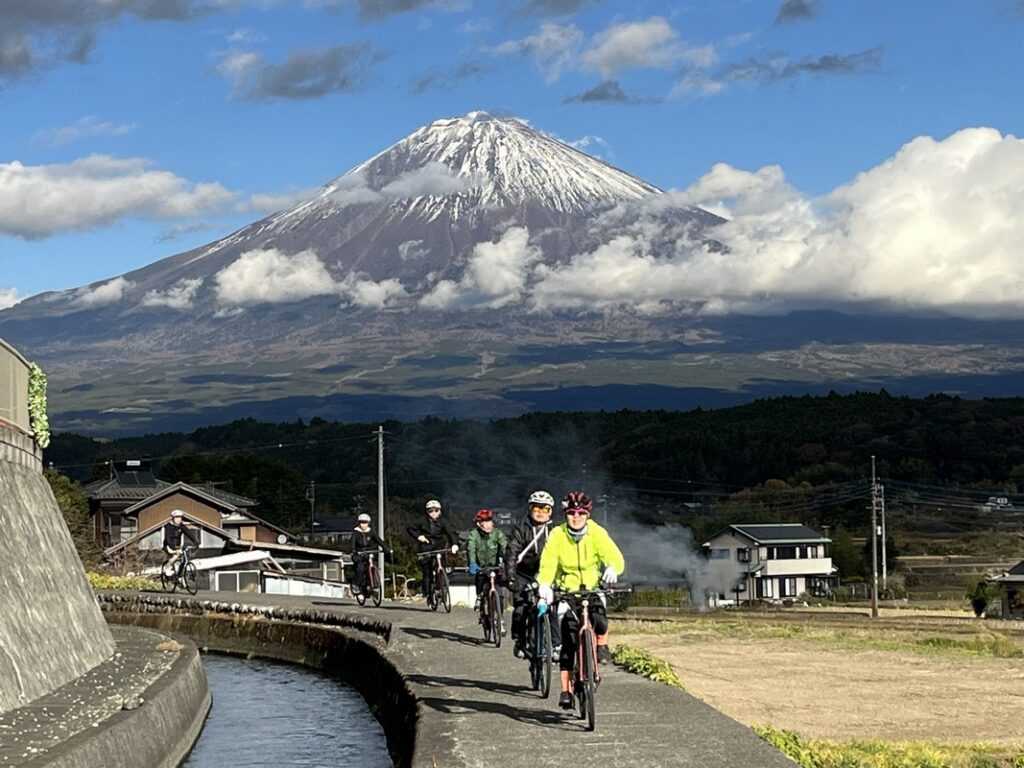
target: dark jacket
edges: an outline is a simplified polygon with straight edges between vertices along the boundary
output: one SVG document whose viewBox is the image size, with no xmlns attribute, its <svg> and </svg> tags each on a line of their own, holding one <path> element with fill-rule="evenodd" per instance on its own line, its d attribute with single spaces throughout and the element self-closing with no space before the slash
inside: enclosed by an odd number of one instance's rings
<svg viewBox="0 0 1024 768">
<path fill-rule="evenodd" d="M 377 534 L 370 530 L 363 532 L 358 528 L 355 528 L 351 539 L 349 552 L 354 557 L 361 555 L 365 557 L 369 550 L 375 552 L 378 548 L 386 550 L 387 548 L 384 542 Z"/>
<path fill-rule="evenodd" d="M 511 532 L 506 553 L 506 569 L 509 574 L 524 579 L 530 580 L 535 579 L 539 569 L 540 557 L 552 529 L 551 521 L 542 525 L 536 525 L 528 515 Z"/>
<path fill-rule="evenodd" d="M 198 547 L 199 543 L 198 537 L 193 529 L 184 525 L 177 526 L 169 522 L 164 527 L 163 531 L 164 539 L 164 546 L 173 549 L 178 549 L 181 545 L 183 536 L 189 540 L 193 546 Z"/>
<path fill-rule="evenodd" d="M 407 530 L 408 535 L 413 538 L 418 552 L 440 549 L 446 546 L 451 546 L 457 542 L 447 526 L 441 519 L 435 521 L 428 518 L 419 525 L 410 526 Z M 419 535 L 427 536 L 429 543 L 425 544 L 416 540 Z"/>
</svg>

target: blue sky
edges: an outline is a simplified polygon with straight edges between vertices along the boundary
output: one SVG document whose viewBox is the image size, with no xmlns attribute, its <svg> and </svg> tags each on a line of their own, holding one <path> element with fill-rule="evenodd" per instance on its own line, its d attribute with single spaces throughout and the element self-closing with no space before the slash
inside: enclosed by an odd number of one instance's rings
<svg viewBox="0 0 1024 768">
<path fill-rule="evenodd" d="M 735 0 L 696 2 L 569 0 L 9 0 L 4 0 L 0 18 L 0 302 L 107 278 L 214 239 L 341 173 L 426 122 L 479 109 L 518 115 L 568 141 L 592 138 L 588 149 L 662 188 L 688 188 L 720 161 L 748 171 L 777 163 L 791 185 L 809 197 L 823 195 L 885 161 L 916 136 L 946 137 L 963 128 L 983 126 L 1020 136 L 1024 111 L 1018 72 L 1024 34 L 1024 8 L 1012 0 L 941 1 Z"/>
</svg>

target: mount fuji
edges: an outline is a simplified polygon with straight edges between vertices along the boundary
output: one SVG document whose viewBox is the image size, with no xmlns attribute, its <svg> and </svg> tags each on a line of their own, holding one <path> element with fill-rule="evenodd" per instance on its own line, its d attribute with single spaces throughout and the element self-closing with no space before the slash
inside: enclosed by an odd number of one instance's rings
<svg viewBox="0 0 1024 768">
<path fill-rule="evenodd" d="M 768 319 L 695 313 L 688 297 L 591 306 L 586 297 L 602 295 L 601 284 L 577 291 L 574 259 L 644 237 L 646 259 L 669 258 L 689 248 L 729 254 L 713 237 L 722 220 L 516 119 L 474 112 L 433 122 L 327 183 L 309 199 L 208 244 L 111 279 L 76 289 L 40 294 L 0 313 L 0 333 L 50 371 L 52 417 L 58 429 L 116 433 L 185 428 L 246 415 L 277 419 L 317 416 L 362 420 L 429 415 L 506 416 L 535 408 L 682 407 L 725 404 L 780 391 L 827 391 L 837 380 L 859 386 L 898 377 L 930 387 L 928 378 L 1016 371 L 1013 350 L 976 343 L 1001 339 L 1007 329 L 963 322 L 945 329 L 948 345 L 976 344 L 952 363 L 949 348 L 919 343 L 934 340 L 934 322 L 902 322 L 897 330 L 877 318 L 856 321 L 835 313 L 799 313 Z"/>
</svg>

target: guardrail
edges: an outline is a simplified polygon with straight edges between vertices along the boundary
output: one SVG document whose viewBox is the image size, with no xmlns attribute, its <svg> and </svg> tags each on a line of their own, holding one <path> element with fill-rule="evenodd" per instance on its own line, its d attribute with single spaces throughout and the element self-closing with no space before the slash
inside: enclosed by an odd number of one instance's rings
<svg viewBox="0 0 1024 768">
<path fill-rule="evenodd" d="M 2 339 L 0 339 L 0 420 L 18 429 L 26 434 L 31 434 L 28 403 L 29 363 L 20 353 Z"/>
<path fill-rule="evenodd" d="M 28 404 L 29 362 L 16 349 L 0 338 L 0 459 L 39 471 L 42 467 L 42 455 L 32 435 Z"/>
</svg>

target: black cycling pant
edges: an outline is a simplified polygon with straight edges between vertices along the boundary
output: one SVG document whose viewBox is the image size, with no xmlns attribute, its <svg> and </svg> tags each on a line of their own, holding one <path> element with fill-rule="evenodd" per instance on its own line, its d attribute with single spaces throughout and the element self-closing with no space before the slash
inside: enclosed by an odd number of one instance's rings
<svg viewBox="0 0 1024 768">
<path fill-rule="evenodd" d="M 570 671 L 574 669 L 578 644 L 580 623 L 579 614 L 580 608 L 574 605 L 564 616 L 561 623 L 561 630 L 562 646 L 559 661 L 559 668 L 563 671 Z M 591 602 L 589 609 L 591 623 L 596 635 L 606 634 L 608 630 L 608 622 L 605 607 L 597 600 Z"/>
<path fill-rule="evenodd" d="M 422 592 L 425 597 L 429 597 L 433 588 L 434 573 L 436 568 L 436 561 L 435 557 L 430 557 L 421 560 L 422 586 Z"/>
<path fill-rule="evenodd" d="M 358 556 L 353 559 L 355 570 L 355 584 L 361 591 L 366 592 L 369 586 L 368 582 L 369 578 L 369 566 L 367 556 Z"/>
<path fill-rule="evenodd" d="M 513 604 L 512 627 L 513 638 L 523 647 L 526 643 L 527 613 L 536 610 L 535 604 L 526 588 L 516 589 L 513 595 Z M 546 614 L 551 627 L 552 644 L 557 647 L 560 643 L 560 626 L 554 606 L 550 606 Z"/>
</svg>

